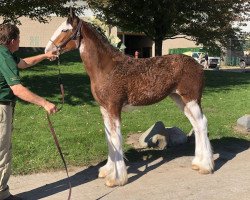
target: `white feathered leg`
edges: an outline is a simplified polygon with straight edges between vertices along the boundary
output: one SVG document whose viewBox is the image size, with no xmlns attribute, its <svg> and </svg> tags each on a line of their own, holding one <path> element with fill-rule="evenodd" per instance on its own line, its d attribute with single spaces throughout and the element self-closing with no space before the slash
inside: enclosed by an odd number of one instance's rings
<svg viewBox="0 0 250 200">
<path fill-rule="evenodd" d="M 195 152 L 195 157 L 192 162 L 192 168 L 196 170 L 199 170 L 200 173 L 205 174 L 210 173 L 213 171 L 214 167 L 214 163 L 212 150 L 210 142 L 208 138 L 207 132 L 207 120 L 205 116 L 201 111 L 201 109 L 199 105 L 194 101 L 190 101 L 192 102 L 187 103 L 184 109 L 184 112 L 189 119 L 190 121 L 193 125 L 195 133 L 195 143 L 196 147 Z"/>
<path fill-rule="evenodd" d="M 177 105 L 186 116 L 189 120 L 192 126 L 195 133 L 198 133 L 198 127 L 191 113 L 187 108 L 185 110 L 184 107 L 186 106 L 182 99 L 180 95 L 176 93 L 174 93 L 169 96 L 174 100 Z M 197 161 L 201 160 L 202 156 L 201 147 L 200 136 L 201 135 L 197 134 L 195 136 L 195 159 L 194 157 L 193 161 L 195 164 L 197 159 Z M 192 168 L 195 169 L 196 169 L 196 165 L 192 165 Z"/>
<path fill-rule="evenodd" d="M 190 102 L 185 105 L 185 104 L 181 98 L 181 96 L 176 93 L 172 93 L 170 96 L 176 103 L 178 106 L 184 113 L 189 120 L 193 127 L 195 134 L 195 156 L 192 162 L 192 169 L 197 170 L 201 173 L 210 173 L 213 171 L 214 167 L 213 155 L 211 147 L 210 142 L 207 135 L 207 120 L 204 114 L 202 114 L 201 109 L 197 102 L 193 101 Z"/>
<path fill-rule="evenodd" d="M 101 114 L 102 112 L 105 128 L 106 137 L 109 149 L 109 154 L 107 164 L 99 169 L 99 177 L 106 177 L 106 185 L 111 187 L 113 186 L 126 184 L 128 179 L 127 176 L 127 171 L 126 166 L 123 159 L 122 142 L 122 137 L 120 127 L 120 122 L 119 118 L 115 119 L 111 117 L 107 111 L 107 110 L 102 107 L 101 108 Z"/>
</svg>

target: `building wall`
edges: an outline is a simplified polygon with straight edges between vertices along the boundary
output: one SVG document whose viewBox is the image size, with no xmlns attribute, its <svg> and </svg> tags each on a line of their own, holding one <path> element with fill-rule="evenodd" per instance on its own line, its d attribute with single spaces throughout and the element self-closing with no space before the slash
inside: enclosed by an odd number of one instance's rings
<svg viewBox="0 0 250 200">
<path fill-rule="evenodd" d="M 19 26 L 20 32 L 21 41 L 20 42 L 20 47 L 45 47 L 50 38 L 59 25 L 66 20 L 66 18 L 58 17 L 51 17 L 51 20 L 47 23 L 40 23 L 37 21 L 32 20 L 28 18 L 22 17 L 20 20 L 22 24 L 22 25 Z M 163 43 L 163 55 L 168 54 L 170 48 L 179 48 L 194 47 L 198 46 L 193 42 L 185 39 L 180 38 L 180 39 L 169 40 L 165 40 Z M 117 35 L 117 28 L 112 28 L 109 32 L 112 34 Z M 151 43 L 152 47 L 152 56 L 154 56 L 154 43 Z M 149 42 L 146 42 L 148 43 L 143 45 L 148 47 Z"/>
<path fill-rule="evenodd" d="M 20 47 L 45 47 L 51 37 L 60 24 L 66 20 L 66 18 L 57 17 L 53 17 L 51 18 L 52 20 L 47 23 L 40 23 L 37 21 L 32 20 L 28 18 L 22 17 L 20 20 L 22 24 L 23 25 L 17 26 L 20 30 Z"/>
<path fill-rule="evenodd" d="M 182 38 L 177 38 L 179 39 L 172 39 L 166 40 L 163 42 L 163 46 L 162 49 L 163 55 L 167 54 L 169 53 L 169 49 L 174 48 L 186 48 L 197 47 L 197 44 L 196 46 L 195 42 Z M 202 47 L 201 45 L 200 47 Z"/>
</svg>

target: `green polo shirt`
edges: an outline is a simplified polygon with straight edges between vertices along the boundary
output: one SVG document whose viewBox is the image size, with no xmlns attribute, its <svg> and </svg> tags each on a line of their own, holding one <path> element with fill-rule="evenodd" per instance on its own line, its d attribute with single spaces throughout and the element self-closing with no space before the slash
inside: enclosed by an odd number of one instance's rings
<svg viewBox="0 0 250 200">
<path fill-rule="evenodd" d="M 0 101 L 16 101 L 16 97 L 13 93 L 10 87 L 11 86 L 22 83 L 20 82 L 19 71 L 17 65 L 20 61 L 20 58 L 14 56 L 5 46 L 1 45 L 0 46 Z"/>
</svg>

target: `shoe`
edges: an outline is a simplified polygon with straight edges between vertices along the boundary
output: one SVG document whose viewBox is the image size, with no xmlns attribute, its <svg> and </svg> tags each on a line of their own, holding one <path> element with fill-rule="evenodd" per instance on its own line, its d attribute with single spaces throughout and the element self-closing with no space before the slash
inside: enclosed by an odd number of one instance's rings
<svg viewBox="0 0 250 200">
<path fill-rule="evenodd" d="M 17 196 L 11 195 L 10 196 L 4 199 L 5 200 L 25 200 L 22 198 Z"/>
</svg>

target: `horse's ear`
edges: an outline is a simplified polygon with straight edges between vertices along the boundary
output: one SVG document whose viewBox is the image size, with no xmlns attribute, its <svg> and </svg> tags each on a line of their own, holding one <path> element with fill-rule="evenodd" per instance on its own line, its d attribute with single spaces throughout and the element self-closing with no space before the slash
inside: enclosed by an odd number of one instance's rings
<svg viewBox="0 0 250 200">
<path fill-rule="evenodd" d="M 73 29 L 77 27 L 78 24 L 80 19 L 78 19 L 80 18 L 76 16 L 74 11 L 72 10 L 74 9 L 70 10 L 70 11 L 67 21 L 68 24 L 72 24 L 70 25 L 74 28 Z"/>
<path fill-rule="evenodd" d="M 77 18 L 77 16 L 75 14 L 74 10 L 70 5 L 69 15 L 68 16 L 67 23 L 70 23 L 72 25 L 75 18 Z"/>
<path fill-rule="evenodd" d="M 75 14 L 72 7 L 70 5 L 70 11 L 69 16 L 72 18 L 74 18 Z"/>
</svg>

